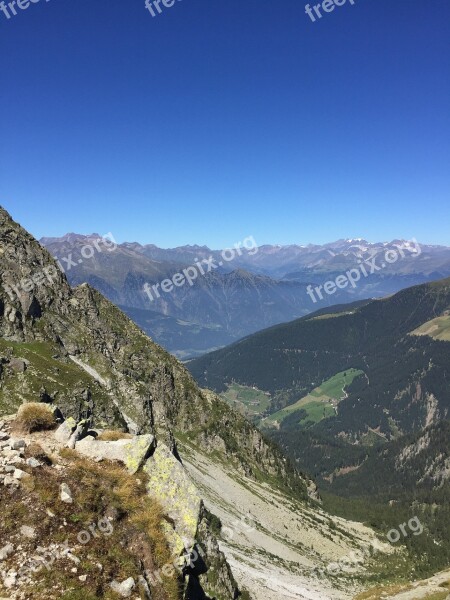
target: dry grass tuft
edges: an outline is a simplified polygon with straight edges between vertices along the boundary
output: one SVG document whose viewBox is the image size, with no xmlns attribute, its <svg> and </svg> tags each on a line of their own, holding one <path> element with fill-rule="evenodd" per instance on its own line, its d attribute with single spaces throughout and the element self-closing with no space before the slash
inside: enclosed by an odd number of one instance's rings
<svg viewBox="0 0 450 600">
<path fill-rule="evenodd" d="M 117 441 L 123 439 L 130 439 L 133 437 L 131 434 L 123 432 L 116 430 L 104 430 L 97 438 L 97 440 L 102 441 Z"/>
<path fill-rule="evenodd" d="M 51 408 L 47 404 L 35 402 L 23 404 L 19 409 L 14 424 L 15 429 L 23 433 L 30 433 L 52 429 L 56 426 L 56 420 Z"/>
</svg>

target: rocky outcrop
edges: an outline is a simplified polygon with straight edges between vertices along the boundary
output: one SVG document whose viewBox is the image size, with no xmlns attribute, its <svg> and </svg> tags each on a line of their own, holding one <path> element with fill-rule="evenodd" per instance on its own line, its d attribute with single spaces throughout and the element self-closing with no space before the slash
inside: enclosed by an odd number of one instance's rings
<svg viewBox="0 0 450 600">
<path fill-rule="evenodd" d="M 229 565 L 223 552 L 221 552 L 216 536 L 212 534 L 211 530 L 210 515 L 202 505 L 197 532 L 197 547 L 202 557 L 205 567 L 205 573 L 198 576 L 201 585 L 206 592 L 212 595 L 217 594 L 221 598 L 225 598 L 235 600 L 239 597 L 239 590 Z"/>
<path fill-rule="evenodd" d="M 70 287 L 66 279 L 47 250 L 36 244 L 34 238 L 13 221 L 6 211 L 0 209 L 0 236 L 1 280 L 2 286 L 0 336 L 4 338 L 22 341 L 37 338 L 38 334 L 34 327 L 36 320 L 40 318 L 45 311 L 50 309 L 63 315 L 67 313 L 68 307 L 67 303 L 71 294 Z"/>
<path fill-rule="evenodd" d="M 70 457 L 86 458 L 85 469 L 89 470 L 89 463 L 105 462 L 105 467 L 112 462 L 120 463 L 131 474 L 135 474 L 143 467 L 141 474 L 146 474 L 147 492 L 164 510 L 163 532 L 173 560 L 158 570 L 146 570 L 145 565 L 153 564 L 143 558 L 141 575 L 137 578 L 130 577 L 124 580 L 112 580 L 108 586 L 121 597 L 130 597 L 138 588 L 145 598 L 153 598 L 149 588 L 165 577 L 168 568 L 179 578 L 180 600 L 206 600 L 211 597 L 220 600 L 233 600 L 238 597 L 239 591 L 229 566 L 211 529 L 211 516 L 205 508 L 197 490 L 184 467 L 164 443 L 155 449 L 153 436 L 145 435 L 109 442 L 98 440 L 90 435 L 78 441 Z M 55 452 L 50 470 L 57 472 L 62 481 L 55 490 L 53 485 L 54 502 L 71 507 L 71 515 L 79 511 L 79 482 L 71 479 L 66 466 L 57 460 L 57 451 L 65 449 L 73 431 L 77 429 L 71 418 L 53 432 L 27 434 L 25 440 L 14 437 L 0 425 L 0 502 L 2 488 L 18 495 L 10 502 L 28 504 L 27 494 L 34 489 L 32 470 L 37 469 L 36 476 L 43 472 L 45 462 L 26 456 L 38 439 L 42 446 Z M 0 549 L 0 593 L 3 585 L 12 591 L 11 599 L 21 598 L 21 590 L 32 584 L 30 568 L 18 569 L 16 546 L 9 542 Z M 98 517 L 97 533 L 92 525 L 78 533 L 77 541 L 83 545 L 92 537 L 98 537 L 102 531 L 108 536 L 114 528 L 113 524 L 104 525 L 105 519 L 120 519 L 120 513 L 111 506 L 109 517 Z M 26 523 L 20 526 L 20 536 L 32 542 L 43 545 L 42 532 Z M 54 546 L 50 552 L 52 562 L 62 558 L 61 548 Z M 91 497 L 97 492 L 89 488 L 89 483 L 82 481 L 83 493 Z M 14 555 L 12 562 L 17 566 L 2 571 L 2 563 Z M 19 559 L 32 565 L 33 555 L 28 552 Z M 145 551 L 139 542 L 130 549 L 138 554 Z M 77 564 L 77 552 L 73 550 L 72 560 Z M 48 516 L 56 518 L 51 510 Z M 81 574 L 80 582 L 86 581 Z"/>
<path fill-rule="evenodd" d="M 148 492 L 157 498 L 165 509 L 171 523 L 167 525 L 167 531 L 173 549 L 176 555 L 180 555 L 185 550 L 190 551 L 195 544 L 195 538 L 200 517 L 202 502 L 197 490 L 193 484 L 183 466 L 175 457 L 168 447 L 161 443 L 145 464 L 144 470 L 148 477 Z"/>
</svg>

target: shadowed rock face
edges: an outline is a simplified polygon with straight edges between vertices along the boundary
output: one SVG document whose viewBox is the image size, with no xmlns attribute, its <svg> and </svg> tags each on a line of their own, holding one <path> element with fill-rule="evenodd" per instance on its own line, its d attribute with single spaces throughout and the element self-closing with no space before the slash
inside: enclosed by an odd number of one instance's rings
<svg viewBox="0 0 450 600">
<path fill-rule="evenodd" d="M 1 264 L 0 269 L 2 288 L 1 306 L 2 318 L 0 326 L 0 333 L 2 337 L 23 341 L 34 338 L 33 323 L 50 307 L 63 315 L 67 314 L 67 302 L 70 296 L 70 287 L 62 272 L 57 268 L 52 256 L 33 239 L 26 231 L 13 221 L 6 211 L 0 208 L 0 248 Z"/>
</svg>

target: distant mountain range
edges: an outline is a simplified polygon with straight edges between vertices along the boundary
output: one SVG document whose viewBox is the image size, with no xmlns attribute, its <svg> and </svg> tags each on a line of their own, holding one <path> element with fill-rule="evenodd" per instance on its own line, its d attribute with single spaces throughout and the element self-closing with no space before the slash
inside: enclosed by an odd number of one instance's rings
<svg viewBox="0 0 450 600">
<path fill-rule="evenodd" d="M 197 356 L 218 348 L 269 326 L 296 319 L 320 308 L 363 298 L 384 296 L 413 285 L 450 276 L 450 247 L 419 245 L 401 240 L 373 244 L 361 239 L 342 240 L 324 245 L 263 246 L 249 250 L 244 248 L 229 262 L 221 260 L 221 250 L 211 250 L 205 246 L 185 246 L 172 249 L 161 249 L 152 244 L 124 243 L 112 248 L 103 248 L 97 234 L 83 235 L 71 233 L 59 238 L 41 238 L 41 242 L 61 262 L 72 285 L 88 282 L 125 311 L 152 338 L 180 358 Z M 184 285 L 151 300 L 144 290 L 144 284 L 155 285 L 199 261 L 211 258 L 215 260 L 217 268 L 195 279 L 192 286 Z M 335 290 L 333 294 L 314 295 L 315 303 L 308 293 L 308 286 L 316 287 L 335 280 L 351 269 L 359 269 L 361 264 L 367 265 L 367 276 L 361 274 L 357 285 Z M 389 252 L 398 259 L 390 263 L 383 259 Z M 373 262 L 377 268 L 372 274 L 365 261 Z M 84 251 L 84 247 L 94 247 L 94 252 Z"/>
</svg>

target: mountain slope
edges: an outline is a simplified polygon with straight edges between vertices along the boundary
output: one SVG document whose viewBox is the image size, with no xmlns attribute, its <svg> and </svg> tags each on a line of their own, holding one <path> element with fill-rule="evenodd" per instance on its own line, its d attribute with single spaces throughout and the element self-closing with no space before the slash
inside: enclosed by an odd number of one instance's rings
<svg viewBox="0 0 450 600">
<path fill-rule="evenodd" d="M 302 479 L 289 467 L 284 459 L 267 445 L 255 430 L 250 438 L 247 424 L 218 400 L 201 392 L 185 369 L 176 360 L 147 338 L 128 318 L 87 284 L 72 290 L 46 250 L 13 221 L 4 210 L 0 214 L 1 266 L 2 291 L 0 303 L 2 347 L 0 405 L 3 415 L 20 405 L 24 398 L 38 400 L 56 404 L 66 417 L 73 417 L 76 422 L 87 419 L 95 426 L 123 426 L 133 433 L 151 432 L 177 455 L 175 434 L 192 434 L 192 424 L 196 425 L 195 440 L 205 449 L 224 436 L 223 446 L 229 460 L 252 476 L 263 471 L 296 490 L 306 499 L 306 486 Z M 225 591 L 208 579 L 206 585 L 222 597 Z"/>
<path fill-rule="evenodd" d="M 293 544 L 309 565 L 301 580 L 311 582 L 313 567 L 327 562 L 370 540 L 378 543 L 371 530 L 340 521 L 341 534 L 330 545 L 326 540 L 333 537 L 336 525 L 309 497 L 317 498 L 314 483 L 294 469 L 286 458 L 249 423 L 213 394 L 199 389 L 186 369 L 174 358 L 153 342 L 115 306 L 86 284 L 72 289 L 48 253 L 4 211 L 0 209 L 0 279 L 0 416 L 14 413 L 23 402 L 37 401 L 58 408 L 67 422 L 79 423 L 80 433 L 84 427 L 121 429 L 133 434 L 153 434 L 156 446 L 146 464 L 146 476 L 150 478 L 149 489 L 167 512 L 172 547 L 179 553 L 192 550 L 189 540 L 198 538 L 207 549 L 203 569 L 186 572 L 181 595 L 187 600 L 205 600 L 213 596 L 219 600 L 236 600 L 238 588 L 222 550 L 233 560 L 234 555 L 223 540 L 217 545 L 215 534 L 221 535 L 216 519 L 206 511 L 200 495 L 192 489 L 192 481 L 196 482 L 199 490 L 208 489 L 204 500 L 211 506 L 230 506 L 245 515 L 264 493 L 271 504 L 276 496 L 282 498 L 283 514 L 293 518 L 295 513 L 315 516 L 325 524 L 309 533 L 319 551 L 312 553 L 301 547 L 303 531 L 300 527 L 293 532 L 291 541 L 283 540 L 277 530 L 249 544 L 247 561 L 240 560 L 239 583 L 247 581 L 246 572 L 253 571 L 248 585 L 257 597 L 264 588 L 264 566 L 255 567 L 251 559 L 252 549 L 271 554 L 280 562 Z M 299 582 L 299 574 L 289 562 L 280 564 L 280 577 Z M 335 586 L 326 582 L 315 582 L 324 597 L 333 598 Z M 213 473 L 207 486 L 201 483 L 202 461 Z M 242 494 L 241 506 L 236 506 L 235 489 Z M 193 479 L 180 461 L 186 457 Z M 234 481 L 237 487 L 224 486 L 223 481 Z M 301 590 L 294 598 L 304 598 Z"/>
<path fill-rule="evenodd" d="M 396 524 L 419 517 L 426 534 L 417 536 L 409 536 L 405 543 L 414 555 L 416 573 L 425 576 L 448 566 L 450 559 L 449 529 L 450 457 L 448 420 L 450 415 L 450 344 L 445 338 L 450 300 L 450 279 L 406 289 L 392 297 L 353 307 L 343 307 L 327 314 L 323 311 L 282 326 L 277 326 L 249 337 L 227 348 L 190 362 L 188 366 L 201 384 L 222 391 L 229 385 L 255 386 L 259 393 L 270 393 L 271 403 L 258 423 L 301 467 L 315 477 L 327 508 L 342 516 L 357 518 L 372 523 L 383 523 L 387 530 L 396 528 Z"/>
<path fill-rule="evenodd" d="M 447 417 L 450 411 L 450 397 L 446 382 L 450 375 L 450 344 L 425 336 L 409 335 L 418 327 L 447 311 L 450 305 L 450 279 L 412 288 L 385 299 L 371 302 L 361 307 L 328 316 L 321 313 L 255 334 L 227 348 L 190 362 L 188 366 L 200 384 L 222 392 L 231 381 L 271 393 L 273 399 L 269 413 L 295 402 L 306 395 L 323 382 L 346 370 L 357 369 L 363 372 L 343 393 L 345 397 L 340 401 L 337 415 L 323 420 L 299 436 L 300 411 L 285 418 L 276 437 L 298 457 L 303 455 L 302 466 L 313 473 L 328 475 L 336 468 L 341 468 L 341 453 L 327 459 L 320 452 L 303 454 L 308 437 L 315 436 L 349 446 L 349 455 L 362 454 L 358 444 L 394 438 L 403 433 L 413 432 Z M 323 472 L 317 467 L 320 460 Z"/>
</svg>

